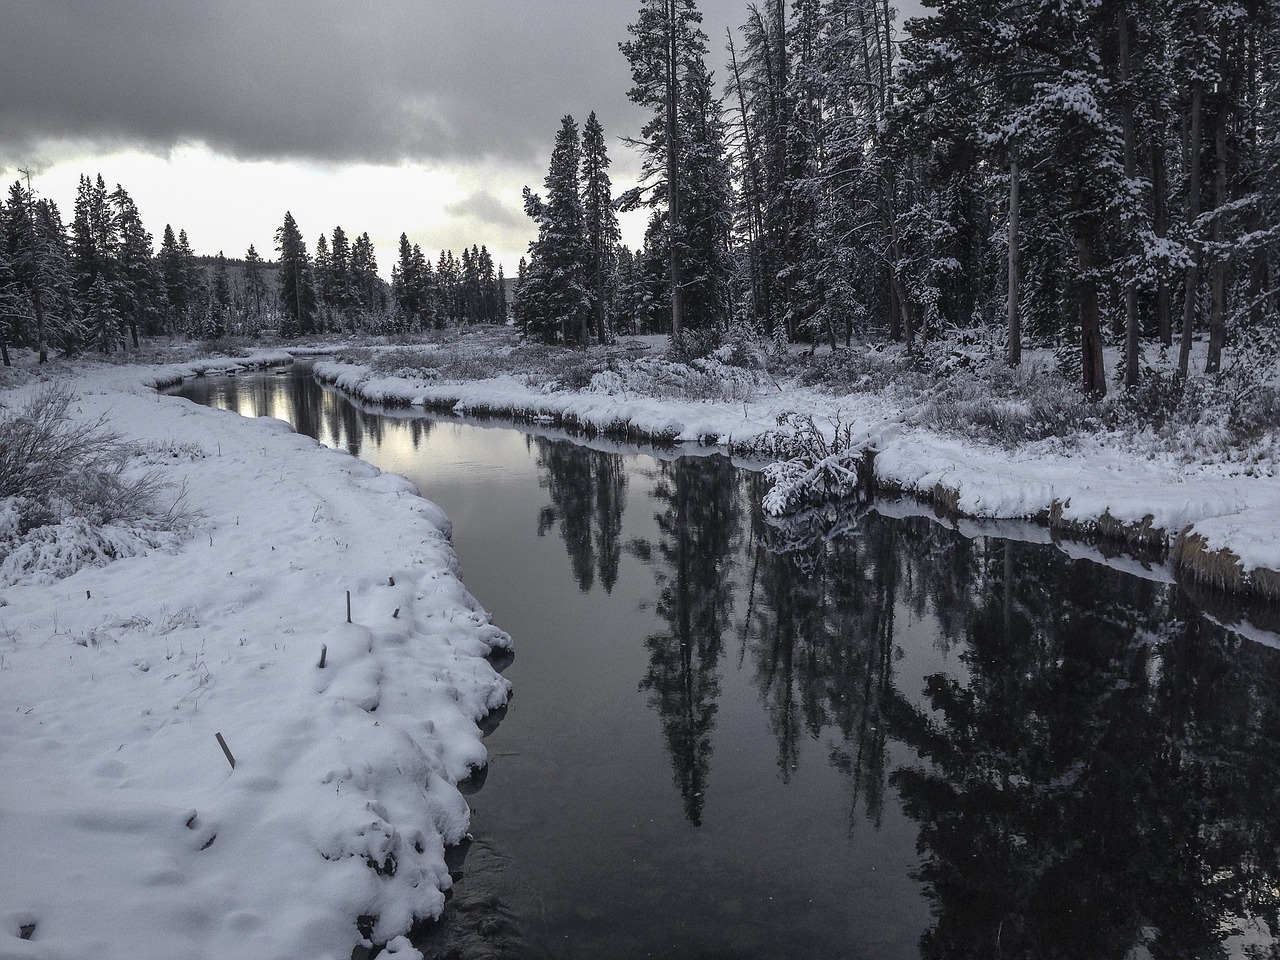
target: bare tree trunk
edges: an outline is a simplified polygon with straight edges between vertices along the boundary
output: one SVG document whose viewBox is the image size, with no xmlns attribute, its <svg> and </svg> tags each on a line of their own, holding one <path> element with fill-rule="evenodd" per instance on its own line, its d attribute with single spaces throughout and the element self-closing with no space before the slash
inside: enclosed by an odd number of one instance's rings
<svg viewBox="0 0 1280 960">
<path fill-rule="evenodd" d="M 671 337 L 678 340 L 683 334 L 683 285 L 680 247 L 681 217 L 679 194 L 677 184 L 679 171 L 678 130 L 677 120 L 678 78 L 677 19 L 676 0 L 667 0 L 666 6 L 668 22 L 666 77 L 666 168 L 668 203 L 669 256 L 672 320 Z"/>
<path fill-rule="evenodd" d="M 1202 116 L 1203 112 L 1203 81 L 1198 79 L 1193 82 L 1191 106 L 1191 118 L 1189 142 L 1189 168 L 1187 210 L 1188 224 L 1193 226 L 1200 213 Z M 1196 306 L 1199 265 L 1199 245 L 1193 236 L 1191 240 L 1194 260 L 1186 272 L 1178 370 L 1181 377 L 1187 377 Z"/>
<path fill-rule="evenodd" d="M 1019 366 L 1021 361 L 1020 274 L 1020 174 L 1017 142 L 1011 144 L 1009 167 L 1010 173 L 1008 239 L 1007 346 L 1007 361 L 1010 367 Z"/>
<path fill-rule="evenodd" d="M 1092 241 L 1083 225 L 1077 226 L 1076 237 L 1079 277 L 1079 316 L 1082 358 L 1082 388 L 1088 396 L 1100 398 L 1106 394 L 1106 382 L 1100 325 L 1097 279 L 1092 274 L 1094 255 Z"/>
<path fill-rule="evenodd" d="M 1205 368 L 1207 373 L 1216 373 L 1220 370 L 1222 349 L 1225 341 L 1226 309 L 1227 259 L 1221 248 L 1224 232 L 1222 215 L 1214 218 L 1212 233 L 1215 250 L 1211 276 L 1212 303 L 1209 322 L 1209 341 Z M 1220 211 L 1227 203 L 1227 129 L 1229 96 L 1224 79 L 1219 90 L 1216 115 L 1214 197 L 1215 208 Z M 1221 69 L 1223 78 L 1228 77 L 1228 38 L 1225 26 L 1220 41 L 1222 62 Z"/>
<path fill-rule="evenodd" d="M 1134 140 L 1133 99 L 1128 89 L 1130 76 L 1129 27 L 1126 5 L 1121 3 L 1117 11 L 1118 58 L 1122 84 L 1125 88 L 1120 99 L 1122 104 L 1123 149 L 1126 178 L 1132 181 L 1136 175 L 1136 166 Z M 1140 345 L 1137 291 L 1131 278 L 1124 283 L 1124 385 L 1126 389 L 1133 389 L 1138 385 Z"/>
<path fill-rule="evenodd" d="M 1168 229 L 1167 192 L 1164 146 L 1161 138 L 1158 134 L 1153 139 L 1151 148 L 1153 212 L 1153 224 L 1156 236 L 1162 240 L 1166 238 Z M 1156 299 L 1158 333 L 1161 343 L 1166 347 L 1172 346 L 1172 302 L 1168 283 L 1162 275 L 1157 284 Z M 1164 126 L 1158 122 L 1157 128 Z"/>
</svg>

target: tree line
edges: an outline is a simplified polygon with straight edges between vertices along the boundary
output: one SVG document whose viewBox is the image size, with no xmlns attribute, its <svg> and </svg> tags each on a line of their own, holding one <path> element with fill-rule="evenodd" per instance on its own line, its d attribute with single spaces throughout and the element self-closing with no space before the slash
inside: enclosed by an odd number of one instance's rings
<svg viewBox="0 0 1280 960">
<path fill-rule="evenodd" d="M 539 228 L 518 300 L 530 330 L 569 342 L 608 338 L 610 322 L 637 332 L 658 324 L 674 335 L 714 339 L 737 327 L 783 342 L 897 341 L 911 352 L 954 329 L 979 330 L 1016 366 L 1026 344 L 1055 347 L 1093 396 L 1106 392 L 1109 373 L 1127 388 L 1140 382 L 1144 346 L 1167 347 L 1185 377 L 1194 341 L 1206 340 L 1206 371 L 1218 371 L 1228 339 L 1276 339 L 1277 305 L 1273 282 L 1280 227 L 1280 17 L 1268 0 L 1203 5 L 1189 0 L 932 0 L 930 15 L 898 25 L 886 0 L 762 0 L 747 7 L 745 25 L 726 37 L 726 85 L 717 93 L 707 66 L 708 41 L 694 0 L 645 0 L 621 50 L 633 70 L 632 100 L 650 110 L 650 120 L 634 139 L 643 159 L 642 185 L 613 199 L 613 209 L 651 208 L 643 248 L 595 250 L 609 223 L 586 199 L 601 181 L 588 170 L 585 133 L 574 204 L 570 166 L 575 140 L 568 117 L 557 136 L 545 201 L 525 201 Z M 1108 343 L 1122 348 L 1120 369 L 1105 371 L 1102 350 Z"/>
<path fill-rule="evenodd" d="M 158 251 L 129 193 L 120 185 L 109 191 L 101 175 L 80 177 L 71 222 L 66 225 L 55 202 L 36 193 L 27 177 L 12 184 L 0 208 L 0 360 L 10 365 L 9 346 L 34 347 L 43 363 L 52 349 L 73 353 L 91 350 L 107 353 L 139 344 L 141 336 L 185 336 L 215 341 L 229 335 L 254 337 L 273 330 L 286 337 L 341 331 L 403 332 L 467 322 L 503 322 L 506 315 L 505 279 L 485 247 L 464 248 L 461 258 L 443 250 L 435 267 L 401 234 L 399 262 L 393 267 L 391 287 L 381 279 L 373 245 L 367 231 L 350 240 L 341 225 L 318 238 L 312 256 L 290 212 L 275 235 L 278 261 L 265 261 L 251 244 L 242 259 L 197 256 L 184 230 L 165 225 Z"/>
</svg>

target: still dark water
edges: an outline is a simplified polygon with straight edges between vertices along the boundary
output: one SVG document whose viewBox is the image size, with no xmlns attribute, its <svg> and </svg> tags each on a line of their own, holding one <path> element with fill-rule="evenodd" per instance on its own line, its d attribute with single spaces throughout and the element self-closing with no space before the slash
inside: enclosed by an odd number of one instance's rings
<svg viewBox="0 0 1280 960">
<path fill-rule="evenodd" d="M 593 444 L 503 427 L 368 410 L 315 383 L 301 364 L 291 373 L 191 380 L 176 392 L 203 403 L 288 420 L 300 431 L 410 478 L 451 516 L 465 583 L 516 641 L 511 708 L 487 740 L 491 761 L 484 784 L 471 795 L 474 842 L 454 853 L 456 886 L 444 920 L 418 933 L 427 957 L 682 958 L 1196 958 L 1280 956 L 1280 656 L 1278 636 L 1253 626 L 1226 628 L 1175 585 L 1120 573 L 1093 559 L 1072 559 L 1054 545 L 963 535 L 928 517 L 830 511 L 782 526 L 761 517 L 762 477 L 719 456 L 686 456 Z"/>
</svg>

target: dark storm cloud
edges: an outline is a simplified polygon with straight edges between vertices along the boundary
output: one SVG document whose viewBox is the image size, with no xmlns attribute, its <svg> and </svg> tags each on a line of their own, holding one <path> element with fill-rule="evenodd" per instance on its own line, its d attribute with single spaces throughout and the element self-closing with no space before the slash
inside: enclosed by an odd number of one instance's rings
<svg viewBox="0 0 1280 960">
<path fill-rule="evenodd" d="M 139 145 L 162 151 L 182 141 L 200 141 L 236 157 L 382 162 L 404 160 L 525 162 L 547 156 L 560 115 L 597 111 L 610 136 L 634 131 L 642 114 L 625 100 L 630 73 L 617 47 L 639 5 L 633 0 L 184 0 L 6 0 L 0 35 L 0 160 L 22 160 L 35 144 L 52 138 Z M 720 63 L 724 24 L 745 19 L 741 0 L 713 0 L 705 4 L 714 67 Z"/>
</svg>

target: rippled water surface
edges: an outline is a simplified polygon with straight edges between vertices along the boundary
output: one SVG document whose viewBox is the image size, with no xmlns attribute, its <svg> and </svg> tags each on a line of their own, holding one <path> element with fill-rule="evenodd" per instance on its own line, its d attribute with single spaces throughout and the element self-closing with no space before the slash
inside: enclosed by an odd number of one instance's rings
<svg viewBox="0 0 1280 960">
<path fill-rule="evenodd" d="M 410 478 L 451 516 L 464 582 L 515 640 L 512 705 L 487 740 L 491 761 L 482 784 L 470 784 L 474 842 L 453 852 L 456 886 L 444 920 L 418 932 L 427 957 L 686 958 L 1101 958 L 1277 956 L 1271 935 L 1280 929 L 1280 662 L 1265 610 L 1229 629 L 1155 570 L 1135 577 L 1111 568 L 1097 552 L 975 534 L 889 504 L 861 513 L 834 509 L 780 525 L 760 516 L 761 476 L 716 455 L 686 456 L 570 440 L 512 428 L 366 409 L 315 383 L 301 364 L 291 372 L 194 380 L 175 391 L 203 403 L 288 420 L 300 431 Z"/>
</svg>

